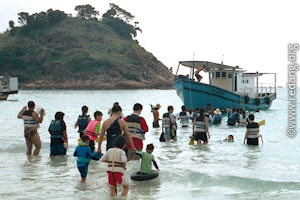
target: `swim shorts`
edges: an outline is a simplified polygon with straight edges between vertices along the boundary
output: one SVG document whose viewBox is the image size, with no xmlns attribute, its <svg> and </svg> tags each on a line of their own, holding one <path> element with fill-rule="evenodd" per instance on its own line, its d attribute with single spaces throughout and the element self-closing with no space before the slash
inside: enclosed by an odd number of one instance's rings
<svg viewBox="0 0 300 200">
<path fill-rule="evenodd" d="M 196 141 L 201 140 L 204 142 L 205 142 L 209 139 L 207 139 L 207 135 L 206 132 L 196 132 L 194 138 Z"/>
<path fill-rule="evenodd" d="M 108 181 L 110 186 L 116 187 L 117 184 L 124 185 L 128 185 L 128 183 L 126 179 L 124 178 L 124 174 L 120 172 L 113 172 L 109 171 L 107 172 L 108 174 Z"/>
<path fill-rule="evenodd" d="M 258 142 L 258 138 L 248 138 L 247 140 L 247 144 L 250 145 L 254 145 L 258 146 L 259 145 Z"/>
<path fill-rule="evenodd" d="M 154 121 L 153 124 L 153 128 L 158 128 L 159 126 L 159 122 L 158 121 Z"/>
<path fill-rule="evenodd" d="M 195 74 L 196 78 L 199 80 L 201 77 L 202 79 L 202 76 L 198 74 Z"/>
</svg>

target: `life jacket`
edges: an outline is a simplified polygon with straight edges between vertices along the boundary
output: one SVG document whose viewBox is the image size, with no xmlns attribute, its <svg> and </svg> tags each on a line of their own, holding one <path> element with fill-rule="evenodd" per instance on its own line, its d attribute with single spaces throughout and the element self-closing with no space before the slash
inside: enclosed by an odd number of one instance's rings
<svg viewBox="0 0 300 200">
<path fill-rule="evenodd" d="M 228 114 L 228 119 L 227 124 L 230 125 L 235 125 L 236 123 L 236 114 L 233 112 L 231 110 Z"/>
<path fill-rule="evenodd" d="M 196 111 L 195 110 L 192 114 L 192 118 L 193 122 L 194 120 L 198 115 L 199 117 L 199 113 Z"/>
<path fill-rule="evenodd" d="M 25 110 L 27 111 L 23 112 L 22 117 L 24 123 L 24 127 L 27 128 L 39 128 L 39 123 L 32 118 L 32 112 L 34 111 L 29 110 Z"/>
<path fill-rule="evenodd" d="M 248 132 L 249 130 L 248 137 L 249 138 L 258 138 L 260 136 L 259 131 L 259 127 L 258 123 L 254 122 L 251 122 L 247 125 L 251 127 L 247 128 Z"/>
<path fill-rule="evenodd" d="M 140 121 L 141 117 L 135 114 L 133 114 L 127 117 L 127 124 L 131 137 L 137 138 L 141 140 L 145 140 L 145 135 L 144 135 L 145 133 L 143 129 L 141 127 Z"/>
<path fill-rule="evenodd" d="M 115 172 L 119 172 L 124 173 L 126 169 L 125 167 L 125 163 L 122 162 L 122 158 L 121 158 L 123 150 L 118 148 L 111 148 L 105 153 L 107 153 L 107 157 L 108 167 L 107 171 Z"/>
<path fill-rule="evenodd" d="M 239 125 L 246 125 L 247 121 L 247 117 L 246 116 L 244 117 L 241 115 L 240 114 Z"/>
<path fill-rule="evenodd" d="M 219 114 L 215 114 L 213 118 L 213 124 L 220 124 L 222 120 L 222 116 Z"/>
<path fill-rule="evenodd" d="M 197 116 L 195 120 L 195 132 L 206 132 L 206 130 L 204 120 L 204 116 Z"/>
<path fill-rule="evenodd" d="M 163 116 L 162 120 L 162 124 L 163 128 L 171 128 L 171 124 L 170 113 L 164 113 Z"/>
<path fill-rule="evenodd" d="M 89 122 L 88 121 L 89 115 L 79 115 L 78 117 L 77 124 L 79 127 L 78 133 L 79 131 L 79 133 L 83 133 L 84 129 L 88 126 Z"/>
<path fill-rule="evenodd" d="M 52 120 L 49 127 L 49 131 L 51 135 L 51 139 L 62 139 L 63 135 L 63 132 L 61 124 L 61 120 Z"/>
<path fill-rule="evenodd" d="M 185 124 L 183 123 L 188 123 L 189 121 L 189 119 L 187 115 L 187 111 L 183 111 L 179 113 L 179 115 L 180 123 Z"/>
<path fill-rule="evenodd" d="M 85 134 L 86 135 L 88 136 L 90 140 L 95 141 L 97 137 L 95 131 L 97 125 L 101 123 L 101 122 L 96 120 L 92 120 L 88 125 L 86 129 Z"/>
<path fill-rule="evenodd" d="M 120 135 L 122 134 L 122 131 L 119 124 L 119 118 L 117 118 L 111 125 L 107 130 L 107 150 L 113 147 L 115 139 Z"/>
<path fill-rule="evenodd" d="M 90 159 L 88 153 L 84 154 L 86 155 L 78 155 L 77 158 L 77 163 L 89 163 L 90 161 Z M 82 148 L 89 148 L 89 147 L 85 142 L 81 141 L 78 143 L 78 146 L 81 146 L 76 149 L 77 150 L 81 151 L 85 150 Z M 83 154 L 80 152 L 78 152 L 78 154 Z"/>
</svg>

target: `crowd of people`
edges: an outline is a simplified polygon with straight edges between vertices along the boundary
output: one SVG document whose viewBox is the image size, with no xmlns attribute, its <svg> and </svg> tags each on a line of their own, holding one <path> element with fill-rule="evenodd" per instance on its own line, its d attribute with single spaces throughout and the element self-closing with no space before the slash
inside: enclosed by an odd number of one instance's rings
<svg viewBox="0 0 300 200">
<path fill-rule="evenodd" d="M 82 106 L 82 112 L 75 123 L 74 127 L 78 129 L 79 139 L 78 144 L 73 155 L 77 158 L 77 167 L 81 176 L 81 182 L 85 182 L 88 172 L 88 167 L 90 159 L 97 160 L 108 163 L 107 171 L 108 175 L 108 180 L 111 190 L 110 195 L 114 197 L 117 193 L 117 183 L 123 186 L 122 196 L 126 196 L 129 190 L 129 184 L 124 175 L 126 168 L 126 163 L 131 160 L 141 160 L 140 174 L 152 174 L 152 163 L 158 171 L 158 166 L 152 153 L 154 149 L 154 144 L 148 144 L 144 153 L 143 151 L 145 135 L 149 130 L 146 120 L 140 115 L 144 107 L 139 103 L 134 104 L 132 114 L 125 117 L 122 113 L 122 109 L 117 101 L 109 111 L 109 117 L 102 124 L 103 113 L 100 111 L 95 111 L 93 120 L 88 113 L 88 106 Z M 161 120 L 159 116 L 160 103 L 151 109 L 153 113 L 153 128 L 160 128 L 159 120 L 162 121 L 160 140 L 162 142 L 177 141 L 177 119 L 183 128 L 188 128 L 190 119 L 192 122 L 192 134 L 191 139 L 196 141 L 198 145 L 203 145 L 207 144 L 210 137 L 209 124 L 220 124 L 222 120 L 223 116 L 227 114 L 227 124 L 231 126 L 236 124 L 247 127 L 244 139 L 244 145 L 247 139 L 247 145 L 259 145 L 258 138 L 260 137 L 259 130 L 259 124 L 254 121 L 254 114 L 247 115 L 246 111 L 234 108 L 226 110 L 214 109 L 209 105 L 205 108 L 197 108 L 193 111 L 188 111 L 185 106 L 181 106 L 181 111 L 178 115 L 174 116 L 174 106 L 167 106 L 167 112 L 163 114 Z M 39 112 L 35 112 L 35 102 L 29 101 L 27 106 L 23 107 L 17 117 L 24 120 L 24 135 L 27 147 L 26 155 L 31 155 L 33 144 L 35 148 L 33 155 L 38 155 L 41 148 L 41 142 L 38 132 L 39 124 L 43 122 L 43 117 L 45 112 L 42 108 Z M 63 112 L 56 112 L 54 118 L 51 122 L 48 130 L 50 134 L 50 156 L 52 160 L 59 155 L 66 155 L 68 144 L 68 136 Z M 104 155 L 102 153 L 102 142 L 106 139 L 106 151 Z M 234 142 L 234 135 L 230 135 L 223 141 Z M 98 143 L 97 147 L 94 146 Z"/>
</svg>

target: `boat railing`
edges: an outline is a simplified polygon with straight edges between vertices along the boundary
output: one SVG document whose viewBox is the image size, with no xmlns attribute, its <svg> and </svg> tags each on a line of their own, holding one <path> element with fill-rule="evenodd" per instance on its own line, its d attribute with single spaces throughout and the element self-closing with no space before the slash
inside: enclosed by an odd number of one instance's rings
<svg viewBox="0 0 300 200">
<path fill-rule="evenodd" d="M 241 90 L 240 90 L 239 94 L 244 96 L 248 96 L 252 98 L 263 98 L 269 96 L 273 94 L 276 94 L 276 90 L 275 85 L 265 84 L 267 86 L 263 86 L 263 83 L 260 87 L 250 88 L 251 87 L 246 87 Z"/>
</svg>

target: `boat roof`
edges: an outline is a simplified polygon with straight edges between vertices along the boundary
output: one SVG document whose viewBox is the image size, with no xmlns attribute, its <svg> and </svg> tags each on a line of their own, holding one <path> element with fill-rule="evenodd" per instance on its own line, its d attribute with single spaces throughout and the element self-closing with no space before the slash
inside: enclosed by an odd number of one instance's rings
<svg viewBox="0 0 300 200">
<path fill-rule="evenodd" d="M 232 71 L 233 70 L 240 71 L 244 71 L 243 69 L 238 66 L 231 66 L 218 63 L 211 62 L 207 61 L 179 61 L 179 64 L 183 65 L 183 66 L 197 69 L 204 68 L 207 70 L 213 71 L 214 70 L 228 70 Z"/>
</svg>

